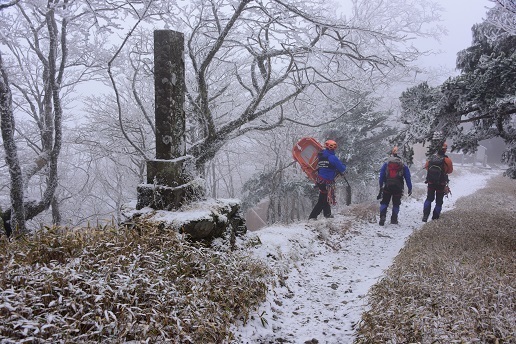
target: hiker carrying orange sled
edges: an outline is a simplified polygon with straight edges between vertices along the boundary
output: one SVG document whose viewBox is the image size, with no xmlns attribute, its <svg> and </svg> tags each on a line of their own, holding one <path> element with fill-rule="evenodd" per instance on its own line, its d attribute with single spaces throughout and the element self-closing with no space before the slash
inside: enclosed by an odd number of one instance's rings
<svg viewBox="0 0 516 344">
<path fill-rule="evenodd" d="M 318 173 L 316 181 L 316 185 L 319 189 L 319 194 L 318 201 L 309 216 L 309 219 L 316 219 L 319 214 L 323 212 L 324 217 L 328 218 L 332 217 L 331 212 L 331 206 L 328 200 L 328 193 L 334 184 L 335 179 L 338 174 L 344 174 L 346 167 L 335 154 L 335 150 L 337 149 L 337 143 L 332 140 L 327 140 L 325 143 L 325 149 L 319 153 L 317 169 Z"/>
</svg>

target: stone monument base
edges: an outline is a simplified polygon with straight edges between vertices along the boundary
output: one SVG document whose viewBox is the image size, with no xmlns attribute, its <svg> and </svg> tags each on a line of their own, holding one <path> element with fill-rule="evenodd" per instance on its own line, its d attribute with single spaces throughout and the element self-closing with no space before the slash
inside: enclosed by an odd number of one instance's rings
<svg viewBox="0 0 516 344">
<path fill-rule="evenodd" d="M 137 188 L 137 209 L 148 207 L 159 210 L 174 210 L 179 208 L 183 205 L 203 197 L 203 180 L 194 178 L 195 173 L 194 158 L 191 156 L 184 156 L 179 158 L 170 160 L 153 160 L 147 161 L 147 184 L 140 184 Z"/>
<path fill-rule="evenodd" d="M 122 208 L 123 224 L 127 225 L 136 226 L 143 224 L 165 228 L 173 229 L 193 240 L 211 240 L 215 238 L 227 238 L 233 247 L 236 237 L 245 234 L 247 230 L 243 217 L 240 211 L 240 201 L 235 199 L 208 199 L 206 200 L 196 201 L 183 206 L 176 211 L 157 210 L 148 207 L 135 209 L 134 203 L 125 205 Z"/>
<path fill-rule="evenodd" d="M 203 188 L 197 179 L 191 182 L 180 186 L 174 187 L 150 184 L 140 184 L 137 188 L 137 200 L 136 209 L 141 209 L 145 207 L 149 207 L 158 210 L 175 210 L 186 204 L 203 197 Z"/>
</svg>

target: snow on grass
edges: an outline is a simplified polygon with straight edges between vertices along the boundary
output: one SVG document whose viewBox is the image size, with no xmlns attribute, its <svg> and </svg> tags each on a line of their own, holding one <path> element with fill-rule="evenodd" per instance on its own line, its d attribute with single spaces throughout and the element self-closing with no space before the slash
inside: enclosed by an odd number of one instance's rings
<svg viewBox="0 0 516 344">
<path fill-rule="evenodd" d="M 177 236 L 174 231 L 149 228 L 87 230 L 66 232 L 59 229 L 48 229 L 27 240 L 0 241 L 0 342 L 7 343 L 28 341 L 46 343 L 83 342 L 117 343 L 122 342 L 234 343 L 352 343 L 363 312 L 368 309 L 369 292 L 374 284 L 381 280 L 410 235 L 422 226 L 422 208 L 425 195 L 425 184 L 415 182 L 413 196 L 403 200 L 398 225 L 386 224 L 383 228 L 377 225 L 378 202 L 334 209 L 335 218 L 301 222 L 288 226 L 274 225 L 237 239 L 238 252 L 231 252 L 217 239 L 211 248 L 190 244 Z M 452 197 L 445 199 L 444 214 L 453 210 L 460 197 L 468 195 L 485 186 L 486 181 L 499 171 L 458 168 L 452 176 Z M 169 220 L 203 214 L 203 207 L 194 207 L 183 214 L 163 215 Z"/>
<path fill-rule="evenodd" d="M 371 307 L 362 317 L 357 343 L 432 343 L 436 342 L 457 343 L 512 343 L 515 339 L 514 325 L 516 321 L 516 230 L 516 214 L 514 206 L 516 202 L 516 181 L 501 177 L 496 177 L 489 181 L 488 187 L 477 192 L 472 196 L 458 200 L 456 208 L 444 214 L 439 221 L 432 221 L 411 236 L 383 279 L 373 287 L 369 294 Z"/>
<path fill-rule="evenodd" d="M 426 196 L 425 183 L 415 183 L 417 197 L 403 198 L 398 225 L 391 225 L 388 220 L 384 227 L 379 226 L 373 214 L 371 222 L 366 221 L 367 216 L 360 216 L 365 220 L 359 221 L 350 217 L 351 211 L 343 209 L 332 219 L 303 222 L 287 226 L 272 226 L 251 234 L 258 236 L 262 245 L 255 248 L 254 255 L 264 260 L 277 271 L 278 286 L 269 290 L 266 303 L 257 310 L 253 320 L 233 328 L 236 335 L 235 343 L 267 343 L 271 342 L 300 343 L 316 340 L 320 343 L 351 343 L 354 338 L 354 330 L 366 305 L 366 295 L 371 286 L 380 280 L 409 235 L 422 226 L 421 222 L 423 203 Z M 443 213 L 451 210 L 459 198 L 473 193 L 484 186 L 489 178 L 501 171 L 467 171 L 460 171 L 451 177 L 452 196 L 445 198 Z M 374 213 L 380 208 L 378 202 Z M 343 232 L 338 228 L 349 228 Z"/>
<path fill-rule="evenodd" d="M 218 343 L 231 336 L 229 329 L 230 319 L 238 317 L 246 318 L 250 308 L 264 298 L 267 282 L 267 267 L 238 253 L 211 250 L 179 238 L 175 231 L 151 227 L 129 229 L 106 228 L 99 230 L 64 231 L 56 228 L 47 229 L 31 237 L 10 242 L 0 240 L 0 343 L 34 342 L 41 343 L 116 343 L 125 342 Z"/>
</svg>

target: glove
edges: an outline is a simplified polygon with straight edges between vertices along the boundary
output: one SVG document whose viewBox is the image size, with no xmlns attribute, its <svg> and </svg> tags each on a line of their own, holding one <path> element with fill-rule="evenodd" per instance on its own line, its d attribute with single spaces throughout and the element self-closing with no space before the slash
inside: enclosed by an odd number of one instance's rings
<svg viewBox="0 0 516 344">
<path fill-rule="evenodd" d="M 379 194 L 377 196 L 377 200 L 379 200 L 383 198 L 383 188 L 380 188 Z"/>
<path fill-rule="evenodd" d="M 409 189 L 408 192 L 408 196 L 411 196 L 412 192 L 412 189 Z"/>
</svg>

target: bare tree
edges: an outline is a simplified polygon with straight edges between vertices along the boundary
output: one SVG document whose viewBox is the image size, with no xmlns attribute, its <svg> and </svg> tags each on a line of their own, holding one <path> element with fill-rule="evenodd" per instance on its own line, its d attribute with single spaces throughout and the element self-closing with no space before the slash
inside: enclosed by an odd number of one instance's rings
<svg viewBox="0 0 516 344">
<path fill-rule="evenodd" d="M 15 5 L 21 0 L 13 0 L 9 2 L 4 4 L 0 4 L 0 10 L 2 10 Z"/>
<path fill-rule="evenodd" d="M 33 164 L 24 170 L 23 175 L 11 176 L 11 193 L 23 195 L 23 188 L 26 188 L 31 177 L 46 166 L 47 170 L 46 186 L 39 201 L 25 202 L 20 209 L 16 209 L 14 218 L 18 220 L 16 224 L 20 232 L 25 232 L 24 222 L 19 222 L 22 216 L 29 220 L 49 207 L 53 199 L 58 182 L 57 166 L 62 140 L 62 106 L 60 93 L 64 72 L 64 68 L 67 58 L 67 49 L 66 40 L 61 40 L 60 37 L 66 36 L 67 20 L 63 19 L 59 25 L 56 19 L 56 7 L 49 6 L 39 22 L 34 21 L 30 18 L 30 14 L 17 3 L 16 7 L 19 12 L 19 19 L 26 21 L 28 31 L 24 34 L 30 33 L 28 46 L 39 60 L 41 68 L 37 76 L 41 78 L 41 83 L 30 89 L 25 88 L 16 81 L 12 81 L 12 87 L 18 90 L 25 101 L 30 114 L 37 122 L 40 134 L 41 143 L 31 142 L 38 152 Z M 8 41 L 3 41 L 23 69 L 29 68 L 24 50 Z M 29 79 L 35 75 L 22 75 L 25 80 Z M 13 178 L 20 178 L 22 183 L 15 182 Z M 22 106 L 18 100 L 14 100 L 18 107 Z M 6 74 L 5 65 L 1 71 Z M 9 154 L 12 159 L 17 155 Z M 1 129 L 8 131 L 8 126 Z M 7 210 L 5 214 L 9 214 L 11 210 Z M 19 166 L 21 162 L 14 162 Z M 17 203 L 13 201 L 13 205 Z"/>
<path fill-rule="evenodd" d="M 204 6 L 202 14 L 189 23 L 191 31 L 188 42 L 189 57 L 195 76 L 189 94 L 190 105 L 200 131 L 200 139 L 193 142 L 188 152 L 197 157 L 200 165 L 209 160 L 227 140 L 240 136 L 252 130 L 268 130 L 283 124 L 287 120 L 279 108 L 300 100 L 313 90 L 323 91 L 326 85 L 357 90 L 358 85 L 353 84 L 353 78 L 364 79 L 360 74 L 366 74 L 372 84 L 380 76 L 384 78 L 391 71 L 404 66 L 417 55 L 415 51 L 401 51 L 395 42 L 400 43 L 403 39 L 401 35 L 380 30 L 372 25 L 359 25 L 360 10 L 369 13 L 367 9 L 357 6 L 356 19 L 346 22 L 330 19 L 331 8 L 321 1 L 314 2 L 311 7 L 300 1 L 289 2 L 277 1 L 262 2 L 240 1 L 231 14 L 226 14 L 227 9 L 213 1 Z M 231 93 L 240 95 L 230 108 L 222 104 L 220 98 L 225 101 Z M 365 40 L 374 42 L 375 49 L 360 42 Z M 269 124 L 261 122 L 266 117 Z M 326 13 L 326 17 L 315 14 Z M 398 27 L 397 30 L 410 29 Z"/>
<path fill-rule="evenodd" d="M 348 101 L 357 97 L 342 97 L 342 93 L 350 95 L 373 92 L 412 73 L 411 63 L 423 53 L 413 48 L 411 42 L 415 37 L 439 35 L 440 28 L 432 25 L 439 17 L 439 8 L 428 1 L 411 7 L 405 0 L 398 0 L 388 4 L 380 1 L 353 1 L 353 10 L 348 20 L 335 15 L 334 5 L 326 1 L 315 1 L 308 5 L 305 1 L 194 1 L 170 4 L 168 8 L 160 8 L 160 23 L 165 23 L 165 27 L 184 32 L 186 37 L 188 154 L 196 156 L 199 171 L 211 178 L 211 189 L 214 195 L 232 195 L 238 183 L 243 184 L 251 173 L 241 173 L 233 150 L 227 158 L 225 153 L 231 150 L 230 143 L 237 138 L 293 125 L 302 125 L 313 128 L 322 128 L 322 124 L 343 120 L 350 114 L 345 111 L 325 112 L 325 104 L 332 103 L 338 108 L 352 110 L 357 104 Z M 119 128 L 110 127 L 111 136 L 125 138 L 127 153 L 134 158 L 149 159 L 152 154 L 152 140 L 145 136 L 155 131 L 153 113 L 153 56 L 152 28 L 140 24 L 145 12 L 141 10 L 129 27 L 111 60 L 109 85 L 117 94 L 116 109 L 109 105 L 114 99 L 111 95 L 96 98 L 89 105 L 92 120 L 104 111 L 96 105 L 100 103 L 111 118 L 118 117 Z M 228 161 L 229 167 L 207 165 L 219 161 Z M 229 173 L 240 172 L 244 177 L 231 180 Z M 107 155 L 112 154 L 113 143 L 104 147 Z M 134 114 L 140 111 L 140 121 Z"/>
<path fill-rule="evenodd" d="M 118 1 L 108 2 L 97 0 L 85 2 L 74 0 L 49 0 L 45 1 L 15 2 L 9 3 L 10 7 L 0 12 L 0 41 L 5 58 L 2 65 L 3 76 L 9 74 L 13 114 L 17 117 L 16 135 L 24 141 L 17 149 L 24 152 L 23 160 L 16 163 L 21 167 L 22 184 L 11 181 L 11 188 L 23 188 L 12 192 L 37 199 L 33 201 L 23 201 L 23 211 L 16 208 L 14 213 L 21 211 L 27 221 L 52 206 L 53 223 L 59 224 L 62 219 L 55 194 L 59 184 L 59 158 L 63 142 L 63 125 L 65 120 L 72 120 L 74 113 L 69 103 L 75 100 L 77 86 L 84 82 L 107 77 L 98 72 L 105 69 L 105 64 L 110 55 L 107 37 L 123 19 L 120 10 L 125 6 L 134 10 L 141 6 L 145 2 L 135 1 Z M 10 217 L 11 209 L 4 211 L 4 217 Z"/>
<path fill-rule="evenodd" d="M 376 88 L 409 72 L 411 63 L 422 54 L 409 43 L 417 36 L 438 34 L 439 28 L 431 25 L 439 16 L 439 7 L 429 2 L 410 6 L 405 0 L 398 0 L 388 4 L 381 1 L 353 1 L 353 12 L 349 20 L 335 16 L 335 5 L 327 1 L 286 1 L 274 0 L 262 1 L 244 0 L 238 1 L 216 0 L 206 1 L 194 0 L 187 4 L 171 6 L 170 13 L 162 14 L 162 19 L 168 26 L 185 33 L 187 49 L 187 100 L 189 144 L 188 153 L 196 157 L 199 170 L 230 140 L 256 130 L 271 130 L 301 116 L 309 123 L 317 125 L 326 120 L 313 117 L 318 105 L 313 103 L 314 95 L 319 92 L 330 102 L 340 102 L 332 89 L 345 89 L 352 93 Z M 149 45 L 142 50 L 140 45 L 130 57 L 141 66 L 147 66 L 152 62 L 143 63 L 152 49 Z M 304 113 L 295 112 L 295 118 L 287 117 L 282 109 L 289 106 L 304 107 Z M 430 31 L 422 30 L 428 25 Z"/>
<path fill-rule="evenodd" d="M 347 19 L 335 15 L 334 5 L 330 1 L 272 0 L 192 0 L 188 2 L 174 2 L 151 0 L 88 0 L 44 0 L 23 2 L 12 1 L 0 13 L 0 42 L 4 56 L 3 71 L 9 75 L 13 114 L 16 118 L 15 136 L 23 179 L 21 192 L 40 200 L 26 205 L 25 219 L 31 218 L 53 204 L 54 223 L 60 222 L 59 208 L 65 209 L 59 197 L 69 200 L 73 193 L 96 189 L 91 183 L 99 183 L 114 191 L 113 202 L 117 202 L 120 189 L 112 187 L 111 179 L 94 178 L 86 168 L 77 186 L 58 178 L 59 158 L 63 144 L 63 124 L 77 112 L 70 106 L 82 82 L 93 80 L 105 83 L 110 88 L 101 90 L 112 98 L 106 109 L 119 124 L 111 137 L 120 137 L 129 144 L 122 149 L 105 150 L 103 158 L 111 160 L 115 169 L 120 168 L 133 176 L 139 176 L 142 161 L 150 157 L 154 127 L 152 83 L 153 73 L 151 32 L 153 23 L 184 32 L 186 39 L 188 138 L 188 153 L 196 157 L 200 171 L 228 141 L 254 131 L 266 131 L 300 122 L 316 126 L 336 118 L 321 118 L 318 112 L 321 102 L 343 103 L 337 90 L 351 93 L 383 87 L 392 79 L 403 77 L 410 69 L 411 64 L 421 53 L 412 47 L 411 40 L 419 35 L 434 35 L 435 31 L 422 31 L 427 25 L 430 29 L 439 16 L 437 9 L 430 1 L 409 5 L 409 0 L 378 1 L 352 1 L 352 12 Z M 118 155 L 135 158 L 127 170 Z M 96 153 L 97 144 L 93 135 L 89 153 Z M 96 93 L 97 83 L 87 89 Z M 353 104 L 341 104 L 343 108 L 352 108 Z"/>
<path fill-rule="evenodd" d="M 25 228 L 25 210 L 23 204 L 23 183 L 21 169 L 18 157 L 16 143 L 14 137 L 15 124 L 14 119 L 12 105 L 12 97 L 7 74 L 4 68 L 1 51 L 0 53 L 0 120 L 3 143 L 5 151 L 6 160 L 9 170 L 11 185 L 11 201 L 14 212 L 14 226 L 22 229 Z M 0 214 L 4 223 L 4 228 L 9 236 L 11 233 L 11 212 Z"/>
</svg>

